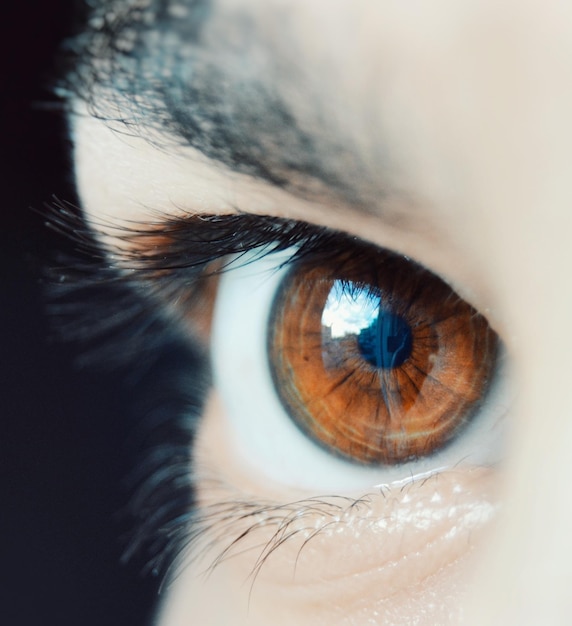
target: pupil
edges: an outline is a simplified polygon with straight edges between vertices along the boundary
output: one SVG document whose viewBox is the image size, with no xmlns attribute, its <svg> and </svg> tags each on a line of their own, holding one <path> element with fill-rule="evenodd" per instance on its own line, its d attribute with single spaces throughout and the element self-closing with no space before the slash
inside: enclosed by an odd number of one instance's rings
<svg viewBox="0 0 572 626">
<path fill-rule="evenodd" d="M 400 317 L 379 308 L 377 316 L 368 327 L 362 329 L 357 338 L 360 352 L 364 359 L 376 368 L 389 369 L 399 367 L 410 356 L 412 349 L 412 335 L 410 326 Z"/>
</svg>

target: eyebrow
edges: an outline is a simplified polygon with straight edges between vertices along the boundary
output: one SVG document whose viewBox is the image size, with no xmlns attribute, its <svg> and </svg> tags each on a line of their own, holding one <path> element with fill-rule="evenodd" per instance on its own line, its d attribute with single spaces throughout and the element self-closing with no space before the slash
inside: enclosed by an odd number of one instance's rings
<svg viewBox="0 0 572 626">
<path fill-rule="evenodd" d="M 194 148 L 237 173 L 246 174 L 308 199 L 335 197 L 355 210 L 379 216 L 379 205 L 388 186 L 383 177 L 384 165 L 379 163 L 374 177 L 348 136 L 352 134 L 327 113 L 327 93 L 319 98 L 305 93 L 294 63 L 275 58 L 247 14 L 240 14 L 237 20 L 220 19 L 210 0 L 195 0 L 184 5 L 153 0 L 144 14 L 139 10 L 125 8 L 119 0 L 110 0 L 94 10 L 86 28 L 76 41 L 74 67 L 67 75 L 68 92 L 88 103 L 91 113 L 114 124 L 121 123 L 122 132 L 143 134 L 151 130 L 166 138 L 164 148 L 171 151 L 177 145 Z M 304 112 L 311 111 L 309 120 L 296 113 L 285 92 L 302 101 L 310 99 L 310 105 L 304 102 Z"/>
</svg>

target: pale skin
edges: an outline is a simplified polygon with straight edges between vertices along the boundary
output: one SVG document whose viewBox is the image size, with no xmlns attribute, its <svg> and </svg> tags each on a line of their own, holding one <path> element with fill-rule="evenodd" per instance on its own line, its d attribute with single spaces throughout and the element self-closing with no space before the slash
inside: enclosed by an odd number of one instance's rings
<svg viewBox="0 0 572 626">
<path fill-rule="evenodd" d="M 344 135 L 365 164 L 363 187 L 371 194 L 370 214 L 355 212 L 350 203 L 320 190 L 309 199 L 249 176 L 236 174 L 190 148 L 163 151 L 143 138 L 120 135 L 103 122 L 84 115 L 74 122 L 75 158 L 78 186 L 86 216 L 95 224 L 156 221 L 157 213 L 225 214 L 236 210 L 295 219 L 332 227 L 410 256 L 442 277 L 487 318 L 504 343 L 509 356 L 514 397 L 507 415 L 511 428 L 500 468 L 457 468 L 388 498 L 374 497 L 367 522 L 350 512 L 342 528 L 316 536 L 300 553 L 303 538 L 284 545 L 265 562 L 252 587 L 249 575 L 263 545 L 276 529 L 271 525 L 260 528 L 241 547 L 240 553 L 218 565 L 209 577 L 202 574 L 217 553 L 192 561 L 166 590 L 157 622 L 161 626 L 219 625 L 506 624 L 564 624 L 572 622 L 569 584 L 572 579 L 572 505 L 568 494 L 572 470 L 572 401 L 568 381 L 572 310 L 569 275 L 572 264 L 572 188 L 570 184 L 572 132 L 572 4 L 560 2 L 421 1 L 416 3 L 279 0 L 220 0 L 216 9 L 222 20 L 238 11 L 247 13 L 272 44 L 267 54 L 288 54 L 303 60 L 304 76 L 342 126 Z M 197 484 L 200 506 L 231 498 L 286 503 L 322 494 L 276 483 L 250 468 L 225 426 L 225 407 L 214 388 L 210 395 L 195 452 L 198 465 L 220 485 Z M 391 191 L 376 203 L 374 185 L 379 153 L 390 155 L 382 178 Z M 291 90 L 292 107 L 303 115 L 305 103 Z M 382 531 L 374 522 L 381 517 L 389 521 Z"/>
</svg>

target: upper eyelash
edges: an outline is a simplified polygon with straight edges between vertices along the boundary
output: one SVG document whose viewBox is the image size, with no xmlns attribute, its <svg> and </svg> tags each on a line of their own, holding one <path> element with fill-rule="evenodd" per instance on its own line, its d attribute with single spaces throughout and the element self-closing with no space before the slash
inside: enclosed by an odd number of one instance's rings
<svg viewBox="0 0 572 626">
<path fill-rule="evenodd" d="M 117 351 L 108 349 L 114 342 L 119 340 L 132 358 L 148 357 L 156 345 L 162 342 L 166 328 L 187 337 L 182 325 L 177 325 L 177 316 L 183 312 L 181 305 L 176 312 L 168 303 L 176 300 L 184 305 L 197 300 L 203 279 L 239 266 L 246 253 L 256 249 L 256 255 L 250 255 L 249 263 L 274 253 L 293 248 L 297 251 L 279 266 L 293 263 L 310 253 L 317 261 L 335 258 L 341 249 L 351 248 L 353 261 L 358 261 L 362 247 L 356 238 L 326 228 L 287 219 L 241 213 L 226 215 L 191 215 L 187 217 L 163 217 L 154 223 L 96 224 L 107 237 L 105 248 L 98 242 L 94 231 L 82 218 L 79 209 L 68 203 L 56 201 L 47 207 L 46 225 L 61 234 L 74 245 L 74 254 L 59 259 L 49 274 L 51 309 L 55 318 L 62 320 L 56 325 L 65 331 L 66 340 L 75 339 L 83 345 L 83 360 L 86 364 L 104 362 L 107 367 L 118 360 Z M 86 300 L 100 301 L 105 299 L 98 291 L 108 296 L 113 292 L 104 315 L 98 307 L 97 316 L 83 306 Z M 227 257 L 228 263 L 220 262 Z"/>
<path fill-rule="evenodd" d="M 121 246 L 106 243 L 105 250 L 97 241 L 93 229 L 87 225 L 81 216 L 80 210 L 68 203 L 57 200 L 46 208 L 46 225 L 62 234 L 74 244 L 77 252 L 90 260 L 109 266 L 110 255 L 125 269 L 134 270 L 135 274 L 124 275 L 123 280 L 163 270 L 168 271 L 186 270 L 193 273 L 200 272 L 210 263 L 226 256 L 241 255 L 255 249 L 260 249 L 260 257 L 296 246 L 301 256 L 310 251 L 331 249 L 333 244 L 343 239 L 344 243 L 355 242 L 357 238 L 348 236 L 328 228 L 283 218 L 242 213 L 219 215 L 191 215 L 184 217 L 161 216 L 156 222 L 137 223 L 129 222 L 109 224 L 103 223 L 95 224 L 100 230 L 119 242 Z"/>
</svg>

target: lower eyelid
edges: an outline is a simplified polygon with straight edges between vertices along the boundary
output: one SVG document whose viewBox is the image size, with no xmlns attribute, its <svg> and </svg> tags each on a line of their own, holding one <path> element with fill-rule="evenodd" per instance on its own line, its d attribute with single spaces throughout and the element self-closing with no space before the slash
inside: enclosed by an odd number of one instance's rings
<svg viewBox="0 0 572 626">
<path fill-rule="evenodd" d="M 199 484 L 199 521 L 204 514 L 205 521 L 200 542 L 209 544 L 208 566 L 222 555 L 224 561 L 240 562 L 243 574 L 251 573 L 253 581 L 260 572 L 267 583 L 305 585 L 325 580 L 333 581 L 370 572 L 391 573 L 393 580 L 402 564 L 418 557 L 420 563 L 415 572 L 420 580 L 466 553 L 468 546 L 495 515 L 496 506 L 481 494 L 468 488 L 467 482 L 479 483 L 487 479 L 481 475 L 468 481 L 458 476 L 441 476 L 421 485 L 410 484 L 408 489 L 397 493 L 367 494 L 355 502 L 347 498 L 323 497 L 283 504 L 263 504 L 248 500 L 230 499 L 233 492 L 223 488 L 213 491 L 211 483 L 206 500 L 221 498 L 213 505 L 201 504 L 201 490 Z M 224 520 L 224 534 L 219 527 L 219 520 Z"/>
<path fill-rule="evenodd" d="M 497 510 L 492 490 L 494 470 L 481 468 L 449 470 L 424 480 L 367 494 L 357 500 L 337 496 L 311 498 L 291 490 L 282 490 L 273 485 L 258 484 L 233 462 L 232 455 L 225 446 L 225 436 L 217 415 L 216 402 L 211 402 L 205 416 L 195 451 L 196 486 L 199 509 L 197 522 L 200 533 L 196 547 L 191 546 L 191 560 L 196 553 L 202 553 L 200 569 L 207 569 L 222 556 L 220 566 L 238 569 L 241 580 L 250 575 L 254 585 L 259 578 L 267 585 L 311 585 L 321 581 L 341 581 L 358 576 L 367 580 L 371 575 L 383 583 L 384 593 L 389 595 L 398 591 L 403 584 L 410 586 L 427 578 L 440 569 L 466 555 Z M 412 560 L 417 562 L 414 581 L 410 573 Z"/>
</svg>

